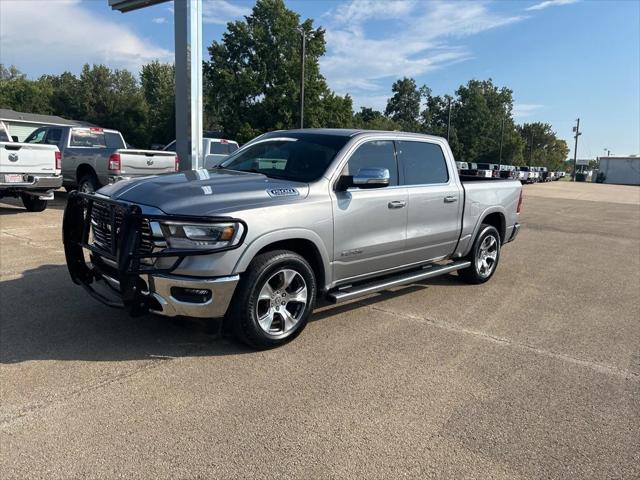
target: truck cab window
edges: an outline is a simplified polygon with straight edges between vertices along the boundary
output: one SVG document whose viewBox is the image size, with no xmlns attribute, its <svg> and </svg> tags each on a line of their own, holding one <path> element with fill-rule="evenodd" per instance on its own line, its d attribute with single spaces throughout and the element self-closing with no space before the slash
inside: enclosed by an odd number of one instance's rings
<svg viewBox="0 0 640 480">
<path fill-rule="evenodd" d="M 404 175 L 404 183 L 407 185 L 415 185 L 438 184 L 447 183 L 449 179 L 445 158 L 440 146 L 434 143 L 409 141 L 398 141 L 398 156 L 402 166 Z"/>
<path fill-rule="evenodd" d="M 54 145 L 58 145 L 61 139 L 62 134 L 62 130 L 59 128 L 50 128 L 47 133 L 45 143 L 47 144 Z"/>
<path fill-rule="evenodd" d="M 47 132 L 47 128 L 40 128 L 31 133 L 25 140 L 25 143 L 32 143 L 39 144 L 44 143 L 45 136 Z"/>
<path fill-rule="evenodd" d="M 342 172 L 342 176 L 352 176 L 357 175 L 358 171 L 363 168 L 384 168 L 389 170 L 390 176 L 389 186 L 393 186 L 398 185 L 398 170 L 393 142 L 390 140 L 377 140 L 364 143 L 363 145 L 359 146 L 349 159 Z"/>
</svg>

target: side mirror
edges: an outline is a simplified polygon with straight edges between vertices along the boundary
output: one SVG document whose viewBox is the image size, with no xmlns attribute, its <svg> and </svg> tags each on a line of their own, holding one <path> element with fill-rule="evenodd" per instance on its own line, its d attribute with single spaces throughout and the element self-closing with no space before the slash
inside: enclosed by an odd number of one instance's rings
<svg viewBox="0 0 640 480">
<path fill-rule="evenodd" d="M 384 168 L 361 168 L 353 178 L 352 185 L 361 188 L 379 188 L 388 186 L 390 181 L 390 173 L 388 169 Z"/>
</svg>

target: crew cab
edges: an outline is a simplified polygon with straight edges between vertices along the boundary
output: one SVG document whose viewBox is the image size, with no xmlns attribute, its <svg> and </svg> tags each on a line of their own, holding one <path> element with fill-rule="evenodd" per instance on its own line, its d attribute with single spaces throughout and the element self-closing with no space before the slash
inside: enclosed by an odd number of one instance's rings
<svg viewBox="0 0 640 480">
<path fill-rule="evenodd" d="M 239 146 L 237 142 L 221 138 L 203 137 L 204 168 L 212 168 L 218 165 L 232 153 L 238 150 Z M 176 141 L 174 140 L 163 148 L 164 151 L 176 152 Z"/>
<path fill-rule="evenodd" d="M 103 186 L 120 181 L 140 177 L 174 172 L 178 170 L 179 161 L 175 153 L 149 150 L 129 149 L 121 133 L 116 130 L 91 127 L 59 126 L 47 126 L 36 129 L 25 139 L 25 143 L 56 145 L 62 154 L 62 167 L 63 185 L 69 191 L 77 188 L 84 192 L 92 192 Z"/>
<path fill-rule="evenodd" d="M 274 347 L 292 339 L 302 331 L 319 297 L 339 303 L 386 289 L 457 271 L 460 278 L 470 283 L 483 284 L 495 274 L 502 246 L 517 236 L 522 195 L 520 181 L 459 176 L 449 144 L 442 138 L 411 133 L 331 129 L 308 129 L 270 132 L 254 139 L 226 159 L 219 167 L 116 183 L 91 194 L 75 192 L 69 196 L 63 223 L 63 243 L 71 279 L 104 304 L 124 308 L 134 315 L 150 311 L 162 315 L 207 318 L 224 317 L 239 339 L 256 348 Z"/>
<path fill-rule="evenodd" d="M 58 147 L 51 145 L 36 145 L 14 142 L 11 137 L 4 123 L 0 121 L 0 198 L 8 196 L 13 197 L 20 197 L 27 211 L 38 212 L 45 210 L 49 200 L 54 199 L 54 190 L 61 188 L 62 182 L 60 167 L 61 156 Z"/>
</svg>

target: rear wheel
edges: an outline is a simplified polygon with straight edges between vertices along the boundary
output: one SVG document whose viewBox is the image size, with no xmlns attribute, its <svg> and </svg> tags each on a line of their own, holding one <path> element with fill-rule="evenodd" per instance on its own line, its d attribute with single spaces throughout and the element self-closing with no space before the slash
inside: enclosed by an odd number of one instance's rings
<svg viewBox="0 0 640 480">
<path fill-rule="evenodd" d="M 34 212 L 40 212 L 45 210 L 48 204 L 48 200 L 42 200 L 35 196 L 30 195 L 26 194 L 22 194 L 21 197 L 23 204 L 27 211 Z"/>
<path fill-rule="evenodd" d="M 93 193 L 99 188 L 99 184 L 94 174 L 87 174 L 80 178 L 78 185 L 78 191 L 85 193 Z"/>
<path fill-rule="evenodd" d="M 317 287 L 313 270 L 305 259 L 296 253 L 285 250 L 278 250 L 264 253 L 256 257 L 243 275 L 235 293 L 227 320 L 232 323 L 234 333 L 239 340 L 255 348 L 272 348 L 292 340 L 302 332 L 314 307 Z"/>
<path fill-rule="evenodd" d="M 478 235 L 470 253 L 467 258 L 471 263 L 470 267 L 459 271 L 458 274 L 464 281 L 474 284 L 480 284 L 489 280 L 495 272 L 500 256 L 500 236 L 496 228 L 487 224 L 482 224 Z"/>
</svg>

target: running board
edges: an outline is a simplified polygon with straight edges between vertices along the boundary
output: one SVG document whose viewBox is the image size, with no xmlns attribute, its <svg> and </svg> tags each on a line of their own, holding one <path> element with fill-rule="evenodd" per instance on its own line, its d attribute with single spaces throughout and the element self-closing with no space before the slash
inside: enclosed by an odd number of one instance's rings
<svg viewBox="0 0 640 480">
<path fill-rule="evenodd" d="M 403 285 L 453 272 L 470 266 L 472 262 L 464 260 L 465 261 L 457 261 L 444 265 L 434 265 L 422 270 L 405 273 L 386 278 L 382 280 L 374 281 L 355 286 L 351 286 L 346 288 L 330 292 L 327 298 L 334 303 L 339 303 L 394 287 Z"/>
</svg>

